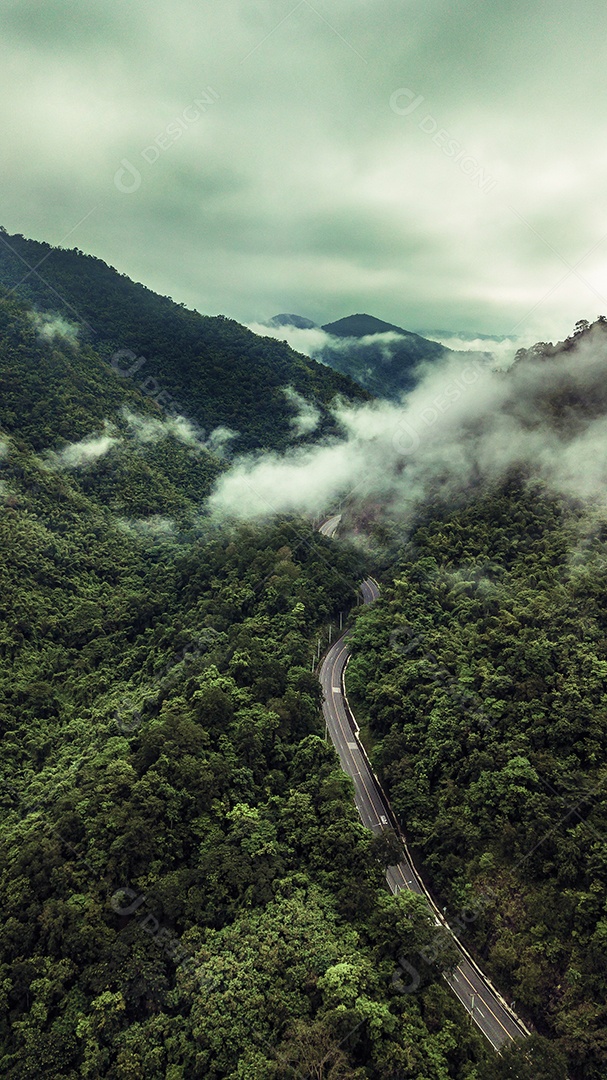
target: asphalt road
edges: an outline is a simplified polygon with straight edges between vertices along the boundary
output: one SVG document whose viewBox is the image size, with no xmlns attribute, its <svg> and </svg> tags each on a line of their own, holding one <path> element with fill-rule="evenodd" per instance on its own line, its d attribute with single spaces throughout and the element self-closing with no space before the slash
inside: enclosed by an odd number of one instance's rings
<svg viewBox="0 0 607 1080">
<path fill-rule="evenodd" d="M 350 654 L 347 631 L 329 650 L 321 664 L 319 674 L 324 696 L 323 711 L 329 734 L 336 749 L 343 769 L 354 781 L 356 806 L 363 824 L 375 833 L 398 824 L 357 736 L 358 726 L 345 697 L 344 672 Z M 530 1033 L 467 953 L 427 891 L 410 858 L 405 845 L 405 858 L 398 865 L 389 868 L 386 875 L 388 884 L 393 894 L 407 888 L 425 897 L 436 921 L 450 932 L 460 953 L 460 961 L 454 972 L 443 977 L 496 1051 L 510 1041 L 523 1038 Z M 416 971 L 424 965 L 422 957 L 409 957 L 402 976 L 402 985 L 414 987 Z M 379 596 L 379 586 L 370 577 L 361 586 L 364 603 L 371 603 Z M 326 520 L 320 531 L 329 536 L 333 536 L 339 524 L 340 514 Z"/>
</svg>

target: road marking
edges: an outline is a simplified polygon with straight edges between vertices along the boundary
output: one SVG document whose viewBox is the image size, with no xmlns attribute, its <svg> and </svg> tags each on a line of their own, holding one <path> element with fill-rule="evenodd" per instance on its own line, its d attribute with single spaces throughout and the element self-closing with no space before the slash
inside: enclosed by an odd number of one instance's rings
<svg viewBox="0 0 607 1080">
<path fill-rule="evenodd" d="M 506 1035 L 511 1041 L 514 1041 L 514 1036 L 512 1036 L 506 1027 L 499 1018 L 493 1011 L 487 1001 L 483 999 L 485 1006 Z M 475 994 L 478 994 L 478 991 L 470 980 L 460 965 L 457 970 L 458 970 Z"/>
<path fill-rule="evenodd" d="M 335 747 L 341 757 L 339 737 L 347 744 L 349 750 L 358 749 L 358 744 L 349 742 L 344 722 L 333 700 L 326 698 L 326 706 L 328 714 L 326 717 Z M 329 663 L 325 667 L 326 675 L 321 671 L 321 680 L 324 680 L 323 685 L 331 688 L 334 694 L 342 694 L 341 686 L 332 686 L 336 671 L 345 654 L 349 654 L 349 645 L 344 641 L 329 670 Z M 379 813 L 365 781 L 366 776 L 370 783 L 373 791 L 377 794 L 377 778 L 373 779 L 363 758 L 365 774 L 356 767 L 356 763 L 350 755 L 348 762 L 361 782 L 370 808 L 375 814 Z M 471 1012 L 463 996 L 467 992 L 465 987 L 455 987 L 454 983 L 463 978 L 475 995 L 479 993 L 459 964 L 457 970 L 450 976 L 444 975 L 445 981 L 452 987 L 462 1004 Z M 398 864 L 395 869 L 399 873 L 408 889 L 415 891 L 421 887 L 416 875 L 415 868 L 406 863 L 407 875 L 402 868 L 402 864 Z M 485 1006 L 507 1039 L 513 1042 L 515 1038 L 499 1018 L 485 999 L 481 998 Z M 355 801 L 361 817 L 369 816 L 362 792 L 355 790 Z M 502 1007 L 501 1003 L 493 990 L 483 982 L 483 991 L 488 994 L 490 1000 L 495 1000 L 496 1007 Z M 481 1027 L 481 1030 L 494 1049 L 499 1050 L 500 1044 L 494 1041 L 495 1037 Z M 481 1016 L 487 1026 L 490 1022 L 478 1007 L 472 1010 L 472 1017 Z M 518 1029 L 517 1018 L 511 1017 L 507 1010 L 503 1010 L 505 1016 L 515 1029 Z M 403 888 L 396 879 L 394 880 L 393 887 L 396 894 Z M 373 601 L 374 589 L 367 587 Z M 421 894 L 428 900 L 423 889 Z M 392 884 L 388 878 L 388 883 L 392 889 Z M 344 769 L 348 774 L 349 768 Z M 409 872 L 413 875 L 410 880 Z"/>
</svg>

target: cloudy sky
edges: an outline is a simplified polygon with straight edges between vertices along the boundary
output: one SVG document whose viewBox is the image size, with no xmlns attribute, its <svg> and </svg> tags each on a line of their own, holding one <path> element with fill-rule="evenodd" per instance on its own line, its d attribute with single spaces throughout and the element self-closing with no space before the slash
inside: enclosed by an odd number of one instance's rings
<svg viewBox="0 0 607 1080">
<path fill-rule="evenodd" d="M 3 0 L 0 11 L 0 105 L 3 139 L 0 169 L 3 203 L 0 221 L 10 231 L 94 253 L 130 276 L 205 313 L 222 312 L 245 322 L 262 321 L 280 311 L 295 311 L 322 323 L 361 310 L 410 329 L 430 328 L 554 339 L 570 331 L 576 319 L 607 313 L 607 9 L 589 0 L 326 0 Z"/>
</svg>

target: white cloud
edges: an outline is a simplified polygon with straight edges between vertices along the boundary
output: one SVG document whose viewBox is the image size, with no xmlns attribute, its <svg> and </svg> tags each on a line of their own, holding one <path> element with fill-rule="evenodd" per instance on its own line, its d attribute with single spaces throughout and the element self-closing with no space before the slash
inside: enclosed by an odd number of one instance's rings
<svg viewBox="0 0 607 1080">
<path fill-rule="evenodd" d="M 224 426 L 219 426 L 207 435 L 201 427 L 181 415 L 169 416 L 163 419 L 134 414 L 129 409 L 123 408 L 122 414 L 128 425 L 131 434 L 142 444 L 152 444 L 170 436 L 197 452 L 203 450 L 220 455 L 230 440 L 236 437 L 236 433 Z"/>
<path fill-rule="evenodd" d="M 39 313 L 32 311 L 30 317 L 36 328 L 41 339 L 47 341 L 54 341 L 57 337 L 62 338 L 74 346 L 78 346 L 78 336 L 79 330 L 78 326 L 70 322 L 66 319 L 60 316 Z"/>
<path fill-rule="evenodd" d="M 424 330 L 423 335 L 430 340 L 436 341 L 452 351 L 469 351 L 485 353 L 490 353 L 499 367 L 508 368 L 513 360 L 518 349 L 525 346 L 522 341 L 516 338 L 476 338 L 471 335 L 462 336 L 455 334 L 442 334 Z M 525 338 L 527 345 L 533 344 L 532 340 Z"/>
<path fill-rule="evenodd" d="M 565 497 L 590 499 L 607 510 L 607 335 L 596 329 L 592 337 L 554 358 L 516 364 L 505 374 L 475 360 L 463 364 L 456 355 L 431 368 L 402 405 L 379 403 L 355 407 L 341 406 L 335 413 L 344 431 L 343 439 L 285 454 L 241 459 L 218 483 L 209 503 L 216 514 L 238 517 L 263 517 L 279 512 L 322 513 L 347 496 L 355 506 L 373 502 L 405 519 L 432 496 L 457 501 L 483 485 L 498 481 L 518 465 Z"/>
<path fill-rule="evenodd" d="M 106 432 L 102 435 L 91 435 L 77 442 L 69 444 L 59 451 L 49 451 L 46 456 L 45 463 L 50 469 L 77 469 L 93 463 L 103 457 L 115 446 L 122 441 L 115 435 L 110 433 L 109 425 L 106 424 Z"/>
<path fill-rule="evenodd" d="M 297 437 L 312 433 L 318 426 L 321 415 L 319 410 L 311 403 L 291 387 L 286 387 L 283 392 L 289 403 L 293 406 L 296 411 L 290 422 L 291 427 Z"/>
<path fill-rule="evenodd" d="M 291 325 L 277 326 L 270 326 L 257 322 L 247 323 L 248 329 L 260 336 L 285 341 L 296 351 L 312 358 L 317 358 L 328 345 L 332 345 L 341 339 L 329 334 L 320 328 L 299 328 Z"/>
</svg>

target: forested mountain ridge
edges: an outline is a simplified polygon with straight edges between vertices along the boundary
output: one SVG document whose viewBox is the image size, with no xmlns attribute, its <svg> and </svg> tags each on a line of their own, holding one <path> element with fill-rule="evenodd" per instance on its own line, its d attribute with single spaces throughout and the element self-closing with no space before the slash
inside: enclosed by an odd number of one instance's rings
<svg viewBox="0 0 607 1080">
<path fill-rule="evenodd" d="M 238 452 L 260 449 L 283 449 L 293 442 L 293 407 L 283 392 L 289 387 L 317 407 L 320 412 L 318 434 L 334 433 L 335 424 L 327 408 L 338 394 L 348 400 L 366 400 L 369 396 L 349 378 L 292 351 L 285 343 L 260 338 L 230 318 L 203 316 L 134 282 L 96 258 L 75 249 L 67 250 L 1 231 L 0 236 L 0 285 L 7 293 L 47 315 L 59 316 L 77 326 L 79 342 L 93 347 L 100 359 L 114 363 L 115 375 L 144 386 L 144 392 L 199 424 L 207 432 L 222 425 L 236 433 L 231 447 Z"/>
<path fill-rule="evenodd" d="M 427 880 L 452 920 L 459 918 L 465 940 L 525 1018 L 532 1021 L 568 1055 L 571 1076 L 602 1080 L 607 1070 L 607 973 L 605 947 L 607 920 L 607 823 L 605 798 L 607 779 L 607 558 L 604 505 L 560 495 L 535 479 L 531 462 L 456 507 L 435 501 L 419 514 L 405 545 L 397 542 L 396 573 L 375 607 L 361 614 L 352 638 L 354 657 L 348 669 L 348 688 L 355 706 L 367 720 L 373 760 Z M 564 437 L 603 417 L 607 406 L 607 374 L 601 358 L 607 324 L 603 318 L 592 326 L 579 322 L 574 335 L 559 344 L 542 343 L 517 355 L 517 377 L 542 365 L 543 380 L 535 379 L 518 407 L 526 428 L 538 432 L 544 423 Z M 597 469 L 604 468 L 604 444 L 592 443 Z M 572 366 L 551 372 L 551 361 L 569 357 Z M 576 362 L 597 355 L 575 378 Z"/>
<path fill-rule="evenodd" d="M 225 466 L 222 401 L 213 398 L 215 413 L 182 415 L 173 383 L 156 380 L 170 401 L 144 382 L 145 366 L 128 373 L 144 355 L 134 342 L 144 324 L 139 289 L 97 263 L 90 276 L 78 253 L 46 252 L 67 290 L 81 288 L 93 328 L 98 280 L 102 332 L 75 326 L 75 316 L 5 293 L 0 299 L 0 632 L 1 970 L 0 1071 L 11 1080 L 97 1080 L 294 1080 L 302 1075 L 362 1080 L 503 1080 L 505 1076 L 563 1078 L 559 1061 L 540 1040 L 496 1059 L 466 1020 L 439 975 L 455 958 L 418 897 L 388 894 L 383 871 L 395 848 L 361 828 L 350 786 L 323 734 L 318 681 L 312 669 L 318 639 L 326 644 L 328 624 L 355 606 L 357 584 L 368 568 L 359 548 L 327 541 L 305 520 L 284 517 L 265 527 L 229 526 L 204 515 L 204 497 Z M 297 384 L 288 349 L 272 384 L 287 408 L 283 430 L 269 431 L 264 394 L 244 436 L 256 450 L 297 444 L 285 384 L 322 412 L 337 384 L 301 358 L 305 380 Z M 170 330 L 191 315 L 149 294 L 152 355 L 171 357 L 163 311 Z M 414 992 L 402 992 L 401 965 L 427 956 Z M 226 322 L 226 356 L 239 357 L 228 321 L 211 320 L 219 337 Z M 137 328 L 125 342 L 111 335 L 128 325 L 131 299 Z M 269 355 L 263 345 L 253 384 L 262 388 Z"/>
<path fill-rule="evenodd" d="M 0 677 L 2 831 L 0 888 L 3 1018 L 0 1027 L 0 1071 L 13 1080 L 98 1078 L 150 1080 L 291 1080 L 310 1071 L 356 1080 L 427 1076 L 431 1080 L 491 1080 L 498 1075 L 478 1035 L 469 1029 L 438 976 L 451 957 L 418 897 L 389 897 L 383 876 L 386 854 L 357 820 L 350 783 L 322 737 L 318 682 L 309 665 L 321 626 L 352 604 L 362 566 L 355 552 L 337 549 L 300 520 L 261 529 L 218 530 L 178 543 L 124 532 L 107 509 L 75 489 L 71 475 L 56 476 L 9 440 L 3 459 L 11 493 L 0 519 L 2 622 Z M 438 958 L 425 969 L 415 995 L 398 993 L 399 959 L 422 951 Z"/>
<path fill-rule="evenodd" d="M 273 317 L 268 324 L 274 327 L 290 327 L 300 331 L 310 331 L 308 337 L 294 334 L 293 342 L 306 347 L 311 355 L 334 370 L 353 379 L 375 397 L 398 402 L 417 385 L 427 367 L 455 359 L 464 369 L 470 362 L 489 363 L 492 354 L 472 351 L 455 353 L 440 343 L 367 314 L 359 313 L 319 326 L 298 315 L 281 314 Z"/>
<path fill-rule="evenodd" d="M 326 640 L 326 623 L 354 605 L 357 584 L 365 568 L 359 552 L 331 544 L 303 520 L 284 520 L 264 528 L 226 527 L 197 516 L 205 493 L 224 463 L 208 432 L 159 406 L 138 382 L 116 373 L 95 343 L 66 322 L 5 295 L 0 301 L 0 739 L 0 866 L 1 1074 L 12 1080 L 167 1080 L 291 1080 L 310 1071 L 357 1080 L 426 1075 L 432 1080 L 494 1080 L 493 1063 L 442 984 L 439 968 L 450 961 L 422 904 L 410 895 L 392 899 L 384 886 L 385 847 L 358 823 L 350 783 L 323 735 L 318 682 L 310 667 L 318 638 Z M 401 954 L 436 953 L 415 994 L 402 994 L 394 984 Z"/>
</svg>

